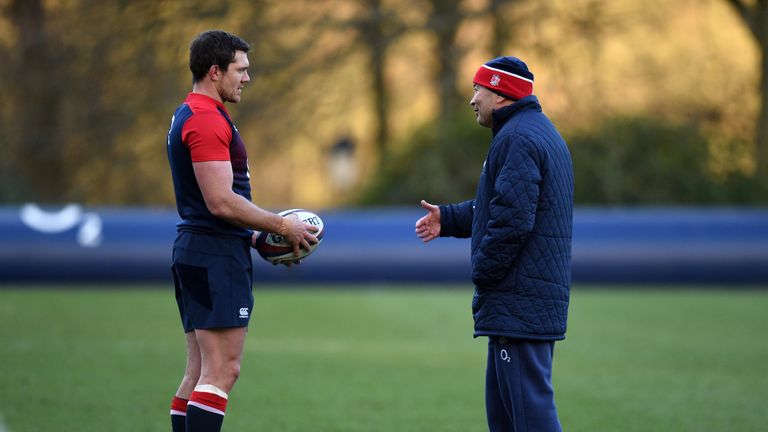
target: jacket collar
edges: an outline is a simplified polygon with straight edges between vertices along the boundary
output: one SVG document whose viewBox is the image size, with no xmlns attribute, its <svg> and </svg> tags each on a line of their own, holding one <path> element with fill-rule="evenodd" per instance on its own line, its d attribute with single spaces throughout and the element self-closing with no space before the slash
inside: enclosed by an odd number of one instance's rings
<svg viewBox="0 0 768 432">
<path fill-rule="evenodd" d="M 518 112 L 526 110 L 535 110 L 540 112 L 542 110 L 536 95 L 529 95 L 512 104 L 496 110 L 492 113 L 493 123 L 492 131 L 494 137 L 507 121 Z"/>
</svg>

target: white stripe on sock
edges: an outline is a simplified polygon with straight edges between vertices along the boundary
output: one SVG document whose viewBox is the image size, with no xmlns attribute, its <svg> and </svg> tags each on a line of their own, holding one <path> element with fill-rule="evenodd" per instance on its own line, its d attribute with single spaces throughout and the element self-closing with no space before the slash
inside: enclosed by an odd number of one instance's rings
<svg viewBox="0 0 768 432">
<path fill-rule="evenodd" d="M 191 405 L 208 412 L 214 413 L 223 416 L 226 414 L 222 411 L 211 407 L 197 402 L 192 401 L 188 401 L 188 406 Z"/>
</svg>

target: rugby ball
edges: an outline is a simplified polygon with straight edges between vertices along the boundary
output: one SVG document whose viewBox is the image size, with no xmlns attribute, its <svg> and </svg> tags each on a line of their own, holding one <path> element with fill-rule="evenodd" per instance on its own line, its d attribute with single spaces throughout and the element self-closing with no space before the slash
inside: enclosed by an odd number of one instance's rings
<svg viewBox="0 0 768 432">
<path fill-rule="evenodd" d="M 309 250 L 301 248 L 299 257 L 294 256 L 292 245 L 284 239 L 282 235 L 274 233 L 262 232 L 258 235 L 255 246 L 260 256 L 270 263 L 276 264 L 303 259 L 313 253 L 322 241 L 324 233 L 324 225 L 322 219 L 316 214 L 303 209 L 292 209 L 280 212 L 280 216 L 287 216 L 291 214 L 296 214 L 301 221 L 307 224 L 318 227 L 318 231 L 314 233 L 318 240 L 316 244 L 310 245 Z"/>
</svg>

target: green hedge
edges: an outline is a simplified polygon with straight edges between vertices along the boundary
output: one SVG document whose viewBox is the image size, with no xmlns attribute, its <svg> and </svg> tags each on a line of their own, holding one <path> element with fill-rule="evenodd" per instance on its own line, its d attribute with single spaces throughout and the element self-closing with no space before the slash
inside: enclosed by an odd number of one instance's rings
<svg viewBox="0 0 768 432">
<path fill-rule="evenodd" d="M 761 192 L 757 179 L 733 172 L 728 177 L 718 177 L 709 170 L 707 138 L 695 124 L 674 125 L 650 118 L 630 117 L 609 119 L 598 129 L 571 135 L 568 140 L 574 162 L 575 192 L 576 202 L 584 204 L 692 204 L 754 204 L 766 202 L 765 194 Z"/>
<path fill-rule="evenodd" d="M 591 205 L 652 205 L 683 204 L 695 205 L 768 204 L 768 194 L 755 177 L 734 173 L 725 177 L 714 175 L 708 167 L 708 140 L 696 124 L 673 124 L 651 118 L 639 117 L 618 117 L 606 121 L 598 128 L 565 134 L 574 162 L 576 204 Z M 491 140 L 490 130 L 478 126 L 472 117 L 462 116 L 454 121 L 446 121 L 442 127 L 436 122 L 424 125 L 402 141 L 393 143 L 395 148 L 407 149 L 383 160 L 378 177 L 361 195 L 359 203 L 363 205 L 413 205 L 423 198 L 436 203 L 461 201 L 474 196 L 478 177 Z"/>
</svg>

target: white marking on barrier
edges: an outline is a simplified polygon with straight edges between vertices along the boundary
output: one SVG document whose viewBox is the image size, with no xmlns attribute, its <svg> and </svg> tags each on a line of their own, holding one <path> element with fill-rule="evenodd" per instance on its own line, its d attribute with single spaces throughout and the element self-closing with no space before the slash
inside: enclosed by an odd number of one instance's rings
<svg viewBox="0 0 768 432">
<path fill-rule="evenodd" d="M 81 207 L 76 204 L 70 204 L 58 211 L 50 212 L 43 210 L 35 204 L 28 203 L 22 206 L 20 213 L 20 218 L 25 225 L 39 232 L 50 234 L 54 234 L 63 232 L 79 226 L 77 237 L 78 244 L 84 247 L 96 247 L 100 245 L 102 241 L 102 221 L 100 216 L 95 213 L 84 213 Z"/>
<path fill-rule="evenodd" d="M 20 217 L 23 223 L 31 228 L 44 233 L 57 233 L 69 230 L 74 227 L 79 223 L 82 216 L 82 210 L 80 206 L 76 204 L 70 204 L 58 211 L 52 212 L 45 211 L 36 205 L 30 203 L 22 206 L 20 212 Z"/>
</svg>

